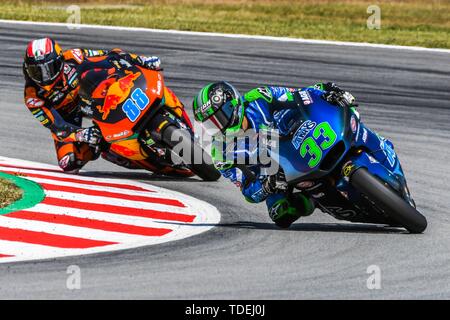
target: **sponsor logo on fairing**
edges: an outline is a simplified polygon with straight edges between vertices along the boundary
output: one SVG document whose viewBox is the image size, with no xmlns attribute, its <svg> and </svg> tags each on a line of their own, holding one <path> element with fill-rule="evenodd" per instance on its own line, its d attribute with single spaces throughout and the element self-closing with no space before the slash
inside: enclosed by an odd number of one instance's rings
<svg viewBox="0 0 450 320">
<path fill-rule="evenodd" d="M 346 163 L 343 168 L 343 174 L 345 177 L 349 177 L 352 172 L 354 168 L 354 166 L 352 162 L 350 161 Z"/>
<path fill-rule="evenodd" d="M 313 101 L 309 93 L 307 92 L 309 91 L 299 91 L 300 96 L 304 105 L 308 105 L 313 103 Z"/>
<path fill-rule="evenodd" d="M 352 132 L 355 133 L 357 131 L 357 127 L 358 125 L 356 119 L 356 118 L 353 114 L 351 117 L 350 123 Z"/>
<path fill-rule="evenodd" d="M 159 95 L 161 94 L 162 86 L 161 76 L 158 73 L 157 89 L 156 94 Z"/>
<path fill-rule="evenodd" d="M 348 218 L 354 217 L 358 214 L 354 211 L 349 209 L 345 209 L 340 207 L 326 207 L 325 210 L 330 214 L 335 217 L 339 217 Z"/>
<path fill-rule="evenodd" d="M 119 133 L 115 134 L 113 134 L 113 138 L 118 138 L 126 136 L 130 134 L 130 131 L 126 130 Z"/>
<path fill-rule="evenodd" d="M 300 146 L 303 141 L 312 129 L 314 129 L 317 123 L 310 120 L 307 120 L 298 128 L 292 140 L 292 144 L 294 145 L 295 149 L 299 149 Z"/>
<path fill-rule="evenodd" d="M 130 71 L 126 71 L 126 76 L 120 78 L 109 87 L 105 97 L 103 105 L 101 107 L 100 105 L 96 107 L 98 111 L 102 114 L 102 120 L 106 120 L 112 110 L 116 110 L 117 106 L 126 100 L 129 95 L 131 90 L 133 87 L 136 80 L 141 74 L 140 72 L 134 73 Z M 140 112 L 129 98 L 122 107 L 123 110 L 129 119 L 134 122 L 140 114 Z M 134 92 L 145 94 L 138 88 L 131 94 L 132 98 L 135 95 Z M 145 110 L 142 106 L 141 110 Z M 148 105 L 148 98 L 146 101 Z"/>
<path fill-rule="evenodd" d="M 395 163 L 396 160 L 396 156 L 395 152 L 389 143 L 387 143 L 385 138 L 381 138 L 380 141 L 380 147 L 384 152 L 390 165 L 393 167 Z"/>
<path fill-rule="evenodd" d="M 368 136 L 368 132 L 364 127 L 363 132 L 362 139 L 365 144 L 367 141 Z"/>
</svg>

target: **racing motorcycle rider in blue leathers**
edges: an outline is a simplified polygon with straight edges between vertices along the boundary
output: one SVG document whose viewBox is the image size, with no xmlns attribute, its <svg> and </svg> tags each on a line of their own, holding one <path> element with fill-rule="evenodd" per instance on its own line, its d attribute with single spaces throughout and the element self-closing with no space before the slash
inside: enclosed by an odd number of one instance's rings
<svg viewBox="0 0 450 320">
<path fill-rule="evenodd" d="M 282 169 L 278 170 L 276 174 L 267 175 L 263 169 L 264 165 L 259 163 L 251 166 L 241 166 L 236 162 L 237 154 L 242 152 L 250 154 L 252 150 L 242 150 L 250 147 L 247 145 L 235 144 L 231 149 L 235 156 L 231 164 L 225 154 L 231 148 L 225 145 L 226 152 L 216 150 L 214 141 L 224 141 L 224 137 L 232 132 L 253 130 L 251 135 L 270 128 L 277 130 L 280 136 L 289 134 L 296 121 L 300 121 L 292 106 L 297 105 L 293 96 L 298 95 L 302 101 L 303 107 L 312 102 L 308 100 L 307 90 L 320 90 L 323 99 L 340 106 L 355 106 L 355 98 L 348 92 L 341 89 L 333 83 L 319 83 L 311 87 L 299 89 L 265 86 L 253 89 L 241 96 L 234 86 L 224 81 L 209 84 L 201 89 L 193 101 L 193 108 L 196 121 L 201 122 L 204 128 L 221 132 L 214 134 L 213 139 L 212 157 L 215 165 L 222 175 L 230 180 L 241 189 L 242 193 L 247 201 L 254 203 L 265 201 L 268 209 L 270 218 L 281 228 L 287 228 L 300 217 L 312 214 L 315 208 L 313 201 L 300 193 L 292 193 L 286 182 Z"/>
</svg>

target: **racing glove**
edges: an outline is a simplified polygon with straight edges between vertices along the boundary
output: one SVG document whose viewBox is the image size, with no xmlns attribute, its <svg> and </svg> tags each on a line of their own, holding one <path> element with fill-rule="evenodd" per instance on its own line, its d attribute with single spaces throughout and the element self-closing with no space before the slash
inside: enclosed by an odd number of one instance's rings
<svg viewBox="0 0 450 320">
<path fill-rule="evenodd" d="M 81 142 L 86 143 L 93 145 L 97 145 L 101 140 L 102 136 L 100 130 L 94 127 L 90 127 L 88 128 L 84 128 L 78 129 L 75 133 L 75 139 L 77 142 Z"/>
<path fill-rule="evenodd" d="M 325 90 L 324 99 L 330 103 L 337 105 L 341 107 L 357 107 L 357 104 L 355 104 L 355 97 L 349 92 L 345 91 L 338 87 L 335 83 L 329 82 L 325 84 L 324 83 L 323 88 L 324 92 Z"/>
<path fill-rule="evenodd" d="M 149 57 L 143 56 L 139 56 L 139 58 L 143 67 L 154 70 L 160 70 L 161 61 L 159 57 L 153 56 Z"/>
<path fill-rule="evenodd" d="M 275 193 L 279 191 L 285 191 L 288 189 L 288 185 L 286 181 L 285 174 L 280 170 L 277 174 L 269 176 L 268 176 L 264 179 L 262 183 L 262 187 L 263 191 L 267 194 L 271 194 Z"/>
</svg>

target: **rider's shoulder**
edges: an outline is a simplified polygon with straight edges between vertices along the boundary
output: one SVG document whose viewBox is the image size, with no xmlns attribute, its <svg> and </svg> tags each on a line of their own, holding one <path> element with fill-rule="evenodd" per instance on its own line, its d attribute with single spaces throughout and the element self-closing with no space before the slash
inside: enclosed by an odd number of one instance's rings
<svg viewBox="0 0 450 320">
<path fill-rule="evenodd" d="M 70 49 L 66 51 L 63 53 L 64 59 L 65 61 L 70 62 L 74 62 L 78 64 L 81 64 L 85 59 L 85 57 L 84 50 L 79 48 L 73 48 L 75 49 Z"/>
<path fill-rule="evenodd" d="M 262 99 L 266 101 L 266 102 L 271 103 L 273 99 L 273 94 L 271 90 L 268 86 L 262 86 L 252 89 L 244 94 L 244 97 L 245 101 L 250 102 L 257 101 L 255 100 Z"/>
</svg>

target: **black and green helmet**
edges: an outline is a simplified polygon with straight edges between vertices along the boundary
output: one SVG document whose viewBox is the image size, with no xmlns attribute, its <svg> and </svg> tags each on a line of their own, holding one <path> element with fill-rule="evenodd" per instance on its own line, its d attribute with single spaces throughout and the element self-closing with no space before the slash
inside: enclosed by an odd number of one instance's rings
<svg viewBox="0 0 450 320">
<path fill-rule="evenodd" d="M 223 133 L 227 130 L 239 129 L 242 123 L 243 117 L 243 108 L 240 95 L 237 89 L 227 82 L 222 81 L 209 84 L 202 89 L 200 91 L 193 101 L 193 107 L 195 120 L 203 123 L 206 128 L 218 129 Z"/>
</svg>

